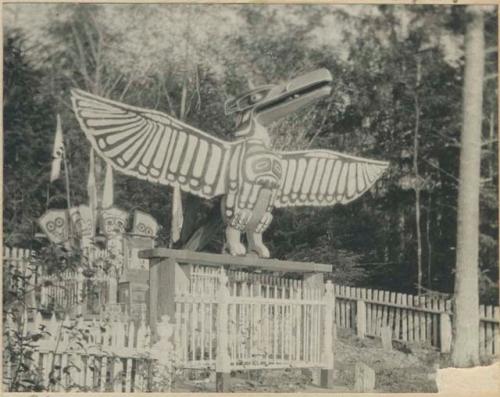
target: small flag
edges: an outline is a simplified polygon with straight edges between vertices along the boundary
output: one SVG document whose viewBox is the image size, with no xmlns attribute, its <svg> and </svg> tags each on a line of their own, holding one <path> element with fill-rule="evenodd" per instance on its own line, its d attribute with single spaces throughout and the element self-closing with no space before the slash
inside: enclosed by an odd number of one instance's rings
<svg viewBox="0 0 500 397">
<path fill-rule="evenodd" d="M 183 222 L 183 218 L 182 199 L 180 190 L 179 186 L 175 186 L 173 193 L 172 211 L 171 228 L 171 234 L 173 242 L 177 242 L 180 238 Z"/>
<path fill-rule="evenodd" d="M 95 159 L 94 150 L 91 148 L 89 156 L 89 173 L 88 177 L 87 186 L 88 200 L 90 209 L 92 226 L 92 236 L 94 233 L 96 228 L 97 222 L 97 191 L 95 173 Z"/>
<path fill-rule="evenodd" d="M 52 156 L 53 158 L 51 167 L 51 171 L 50 182 L 54 181 L 60 177 L 61 169 L 61 165 L 64 154 L 64 145 L 62 131 L 61 122 L 59 114 L 57 116 L 57 126 L 54 143 Z"/>
<path fill-rule="evenodd" d="M 112 207 L 114 202 L 113 171 L 111 166 L 108 162 L 107 165 L 104 185 L 102 201 L 102 207 L 103 209 Z"/>
</svg>

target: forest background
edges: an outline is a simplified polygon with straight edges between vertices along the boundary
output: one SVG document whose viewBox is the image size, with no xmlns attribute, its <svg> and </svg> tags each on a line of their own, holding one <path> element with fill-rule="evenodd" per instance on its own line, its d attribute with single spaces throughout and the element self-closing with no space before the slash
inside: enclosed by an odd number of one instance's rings
<svg viewBox="0 0 500 397">
<path fill-rule="evenodd" d="M 64 180 L 49 183 L 51 156 L 57 113 L 61 116 L 69 167 L 72 204 L 86 203 L 89 145 L 71 110 L 69 90 L 75 87 L 133 105 L 164 111 L 203 130 L 231 140 L 235 121 L 224 115 L 224 101 L 247 90 L 250 82 L 255 85 L 279 82 L 320 67 L 328 68 L 333 76 L 333 92 L 328 98 L 276 124 L 271 131 L 276 149 L 322 148 L 391 162 L 388 172 L 371 191 L 349 205 L 329 208 L 296 208 L 275 210 L 273 222 L 265 237 L 273 257 L 335 264 L 332 277 L 337 283 L 410 293 L 416 291 L 420 277 L 424 290 L 452 293 L 456 258 L 458 181 L 466 14 L 463 6 L 378 6 L 156 5 L 4 4 L 4 172 L 3 245 L 35 248 L 36 219 L 48 208 L 66 208 Z M 482 304 L 498 303 L 498 281 L 497 14 L 491 9 L 485 18 L 486 62 L 484 88 L 480 210 L 480 291 Z M 172 190 L 115 173 L 115 205 L 127 210 L 140 209 L 153 215 L 162 224 L 158 245 L 169 244 Z M 176 247 L 184 247 L 197 228 L 213 219 L 221 204 L 184 195 L 184 228 Z M 217 222 L 204 250 L 220 252 L 223 242 L 223 225 Z M 103 163 L 97 162 L 97 179 L 101 189 L 104 177 Z"/>
</svg>

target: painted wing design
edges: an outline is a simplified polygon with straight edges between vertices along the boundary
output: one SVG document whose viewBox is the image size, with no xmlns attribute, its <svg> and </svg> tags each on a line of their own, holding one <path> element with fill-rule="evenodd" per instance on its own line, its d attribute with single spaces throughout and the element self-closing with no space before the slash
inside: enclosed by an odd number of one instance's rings
<svg viewBox="0 0 500 397">
<path fill-rule="evenodd" d="M 286 152 L 280 153 L 282 157 L 283 178 L 275 202 L 275 207 L 302 206 L 329 206 L 339 203 L 345 204 L 357 198 L 369 189 L 382 174 L 388 166 L 388 162 L 360 158 L 326 150 L 311 150 L 307 151 Z"/>
<path fill-rule="evenodd" d="M 74 110 L 81 127 L 97 153 L 115 169 L 127 175 L 157 183 L 173 186 L 178 185 L 181 190 L 206 198 L 211 198 L 224 193 L 226 189 L 226 169 L 232 144 L 203 132 L 161 112 L 134 107 L 110 100 L 79 90 L 72 90 L 72 101 Z"/>
</svg>

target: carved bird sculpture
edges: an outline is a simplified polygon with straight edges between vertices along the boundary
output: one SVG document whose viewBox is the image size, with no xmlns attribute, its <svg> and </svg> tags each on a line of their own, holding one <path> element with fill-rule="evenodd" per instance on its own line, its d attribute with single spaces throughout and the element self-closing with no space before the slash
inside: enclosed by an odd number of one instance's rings
<svg viewBox="0 0 500 397">
<path fill-rule="evenodd" d="M 267 85 L 254 88 L 242 95 L 225 103 L 226 115 L 235 114 L 237 118 L 236 140 L 227 142 L 161 112 L 127 105 L 74 89 L 72 93 L 73 108 L 80 125 L 95 151 L 116 170 L 130 176 L 170 186 L 178 186 L 181 190 L 207 199 L 222 196 L 222 212 L 226 227 L 226 238 L 229 254 L 244 255 L 248 252 L 256 252 L 259 257 L 269 257 L 269 252 L 262 240 L 262 234 L 271 224 L 273 207 L 306 206 L 329 206 L 348 203 L 366 192 L 389 166 L 387 162 L 360 158 L 327 150 L 310 150 L 281 152 L 273 151 L 267 129 L 271 123 L 331 93 L 332 76 L 328 70 L 320 69 L 293 79 L 284 84 Z M 241 241 L 241 233 L 247 233 L 248 251 Z"/>
</svg>

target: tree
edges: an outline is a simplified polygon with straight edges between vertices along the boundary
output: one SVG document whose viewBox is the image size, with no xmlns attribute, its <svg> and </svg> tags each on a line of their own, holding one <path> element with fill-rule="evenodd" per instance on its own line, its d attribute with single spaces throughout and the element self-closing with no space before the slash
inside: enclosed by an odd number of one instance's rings
<svg viewBox="0 0 500 397">
<path fill-rule="evenodd" d="M 455 281 L 455 320 L 454 324 L 455 332 L 455 339 L 452 354 L 452 359 L 455 366 L 460 367 L 473 366 L 479 364 L 479 315 L 478 264 L 479 242 L 479 207 L 480 185 L 482 118 L 484 64 L 485 53 L 484 44 L 484 18 L 482 9 L 474 6 L 469 6 L 467 12 L 469 18 L 467 22 L 465 38 L 465 71 L 463 91 L 463 121 L 461 135 L 460 170 L 458 205 L 457 249 Z"/>
</svg>

